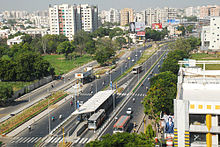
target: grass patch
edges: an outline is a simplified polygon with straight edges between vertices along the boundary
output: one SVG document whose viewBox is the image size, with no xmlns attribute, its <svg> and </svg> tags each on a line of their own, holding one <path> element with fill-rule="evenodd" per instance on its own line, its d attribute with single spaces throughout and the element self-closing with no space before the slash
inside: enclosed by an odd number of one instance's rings
<svg viewBox="0 0 220 147">
<path fill-rule="evenodd" d="M 192 54 L 190 58 L 192 59 L 199 60 L 220 60 L 220 55 L 218 54 L 213 54 L 199 53 L 195 53 L 197 54 Z M 220 65 L 218 64 L 207 64 L 206 66 L 206 70 L 220 70 Z M 203 68 L 203 65 L 196 65 L 199 67 Z"/>
<path fill-rule="evenodd" d="M 0 130 L 1 134 L 3 134 L 8 133 L 24 123 L 29 120 L 43 111 L 48 108 L 48 100 L 49 102 L 49 106 L 56 103 L 57 102 L 63 98 L 67 96 L 67 94 L 63 92 L 60 91 L 53 94 L 46 99 L 44 99 L 30 107 L 18 114 L 13 117 L 12 117 L 5 121 L 0 124 Z"/>
<path fill-rule="evenodd" d="M 38 80 L 34 80 L 36 81 L 28 82 L 2 82 L 1 80 L 0 85 L 3 85 L 12 86 L 14 92 L 19 90 L 27 86 L 32 84 Z"/>
<path fill-rule="evenodd" d="M 50 63 L 55 69 L 55 73 L 56 75 L 60 75 L 68 72 L 89 62 L 93 60 L 92 57 L 93 56 L 87 55 L 83 55 L 83 56 L 78 58 L 74 60 L 66 60 L 64 55 L 63 54 L 59 55 L 46 55 L 42 57 L 49 62 L 50 62 Z"/>
</svg>

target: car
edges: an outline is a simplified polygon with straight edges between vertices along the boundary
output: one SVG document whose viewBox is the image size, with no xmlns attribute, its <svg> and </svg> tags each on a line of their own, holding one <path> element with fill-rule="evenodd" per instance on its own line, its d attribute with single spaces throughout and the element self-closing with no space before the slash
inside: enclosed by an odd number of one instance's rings
<svg viewBox="0 0 220 147">
<path fill-rule="evenodd" d="M 136 60 L 132 59 L 132 63 L 133 62 Z"/>
<path fill-rule="evenodd" d="M 137 53 L 135 56 L 137 57 Z"/>
<path fill-rule="evenodd" d="M 107 75 L 110 73 L 107 71 L 106 74 Z"/>
<path fill-rule="evenodd" d="M 132 114 L 132 109 L 129 107 L 126 112 L 128 115 Z"/>
</svg>

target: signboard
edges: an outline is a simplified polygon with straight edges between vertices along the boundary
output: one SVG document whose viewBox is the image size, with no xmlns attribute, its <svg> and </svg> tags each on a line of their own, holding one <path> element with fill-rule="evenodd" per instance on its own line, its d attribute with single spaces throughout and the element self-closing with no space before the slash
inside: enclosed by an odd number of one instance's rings
<svg viewBox="0 0 220 147">
<path fill-rule="evenodd" d="M 180 22 L 180 20 L 178 19 L 168 19 L 167 22 L 169 24 L 179 24 Z"/>
<path fill-rule="evenodd" d="M 152 29 L 155 30 L 163 29 L 162 28 L 162 24 L 160 23 L 153 23 L 152 25 Z"/>
<path fill-rule="evenodd" d="M 141 32 L 137 32 L 137 36 L 145 36 L 145 32 L 143 31 L 139 31 Z"/>
<path fill-rule="evenodd" d="M 129 28 L 130 32 L 134 33 L 135 31 L 135 23 L 133 22 L 131 22 Z"/>
<path fill-rule="evenodd" d="M 142 31 L 144 31 L 145 27 L 145 23 L 143 22 L 135 22 L 135 32 Z"/>
<path fill-rule="evenodd" d="M 75 73 L 75 78 L 79 79 L 83 78 L 83 74 L 81 73 Z"/>
</svg>

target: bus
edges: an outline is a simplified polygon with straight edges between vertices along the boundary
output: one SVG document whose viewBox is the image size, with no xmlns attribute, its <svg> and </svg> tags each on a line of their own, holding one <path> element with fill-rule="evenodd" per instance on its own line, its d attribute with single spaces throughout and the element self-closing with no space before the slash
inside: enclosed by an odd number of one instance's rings
<svg viewBox="0 0 220 147">
<path fill-rule="evenodd" d="M 142 70 L 142 66 L 140 65 L 136 66 L 135 66 L 132 71 L 133 74 L 137 74 L 141 72 Z"/>
<path fill-rule="evenodd" d="M 88 129 L 93 130 L 95 130 L 101 125 L 105 118 L 106 114 L 105 115 L 105 110 L 104 109 L 100 109 L 98 112 L 93 114 L 88 120 Z"/>
<path fill-rule="evenodd" d="M 126 115 L 122 115 L 117 121 L 114 125 L 113 128 L 113 133 L 121 132 L 120 133 L 127 131 L 128 125 L 129 127 L 130 116 Z"/>
</svg>

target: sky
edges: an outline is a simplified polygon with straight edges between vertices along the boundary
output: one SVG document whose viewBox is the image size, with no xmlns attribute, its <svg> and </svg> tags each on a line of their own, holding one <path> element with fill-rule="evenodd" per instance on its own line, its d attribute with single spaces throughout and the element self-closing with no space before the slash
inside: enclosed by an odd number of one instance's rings
<svg viewBox="0 0 220 147">
<path fill-rule="evenodd" d="M 11 10 L 25 10 L 30 12 L 33 11 L 40 10 L 44 10 L 48 9 L 49 5 L 50 4 L 54 5 L 55 4 L 61 4 L 65 3 L 70 4 L 86 4 L 86 3 L 98 6 L 99 10 L 107 10 L 110 8 L 122 9 L 123 8 L 132 8 L 138 11 L 143 10 L 147 8 L 164 7 L 168 7 L 183 8 L 191 6 L 215 5 L 220 5 L 220 0 L 0 0 L 0 11 Z"/>
</svg>

